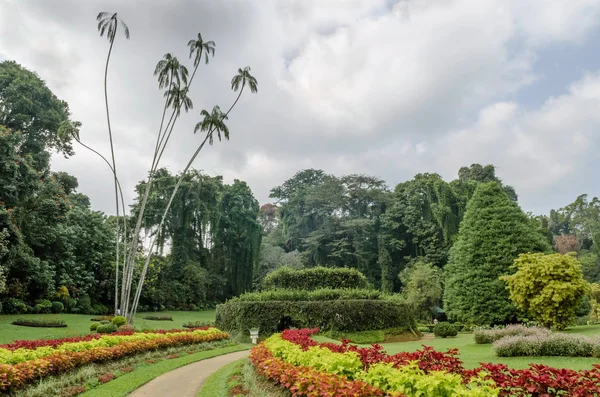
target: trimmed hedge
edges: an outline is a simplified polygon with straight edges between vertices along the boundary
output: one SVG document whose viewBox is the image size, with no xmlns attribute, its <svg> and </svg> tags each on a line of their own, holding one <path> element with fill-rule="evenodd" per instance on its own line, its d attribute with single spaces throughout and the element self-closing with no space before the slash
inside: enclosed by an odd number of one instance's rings
<svg viewBox="0 0 600 397">
<path fill-rule="evenodd" d="M 322 288 L 311 291 L 295 289 L 277 289 L 246 293 L 228 300 L 231 301 L 320 301 L 343 300 L 375 300 L 386 299 L 388 296 L 380 291 L 372 289 L 343 289 Z"/>
<path fill-rule="evenodd" d="M 346 289 L 350 288 L 354 289 L 359 288 L 368 288 L 369 284 L 366 278 L 362 273 L 355 269 L 345 268 L 331 268 L 319 267 L 297 270 L 287 267 L 282 267 L 277 270 L 267 275 L 263 281 L 262 285 L 264 289 L 290 289 L 313 290 L 321 288 Z"/>
<path fill-rule="evenodd" d="M 445 338 L 449 336 L 452 337 L 456 336 L 458 332 L 455 326 L 447 322 L 440 322 L 435 326 L 434 331 L 434 335 L 437 337 Z"/>
<path fill-rule="evenodd" d="M 142 318 L 145 320 L 156 321 L 173 321 L 173 320 L 172 316 L 147 316 Z"/>
<path fill-rule="evenodd" d="M 398 328 L 410 331 L 416 330 L 416 322 L 409 306 L 405 303 L 383 300 L 334 300 L 332 301 L 258 301 L 254 302 L 238 301 L 231 301 L 217 306 L 216 319 L 216 326 L 220 329 L 234 333 L 240 332 L 246 336 L 251 328 L 259 328 L 261 337 L 280 331 L 285 327 L 310 328 L 318 327 L 324 332 L 333 331 L 354 332 L 392 328 Z"/>
</svg>

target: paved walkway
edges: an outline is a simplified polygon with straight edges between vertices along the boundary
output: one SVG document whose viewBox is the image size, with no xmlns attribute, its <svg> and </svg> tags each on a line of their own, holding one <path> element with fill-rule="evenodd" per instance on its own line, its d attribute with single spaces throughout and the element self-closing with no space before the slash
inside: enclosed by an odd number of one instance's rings
<svg viewBox="0 0 600 397">
<path fill-rule="evenodd" d="M 164 374 L 156 378 L 129 394 L 130 397 L 163 397 L 167 396 L 188 397 L 196 397 L 204 380 L 223 366 L 232 362 L 248 356 L 249 351 L 240 351 L 196 362 L 179 368 Z"/>
</svg>

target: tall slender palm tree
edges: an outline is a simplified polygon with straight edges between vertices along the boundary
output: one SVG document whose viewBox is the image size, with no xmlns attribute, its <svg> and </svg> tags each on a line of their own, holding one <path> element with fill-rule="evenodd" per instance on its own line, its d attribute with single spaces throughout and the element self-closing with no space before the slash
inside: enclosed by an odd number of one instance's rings
<svg viewBox="0 0 600 397">
<path fill-rule="evenodd" d="M 124 23 L 122 19 L 117 16 L 117 12 L 113 14 L 105 12 L 101 12 L 97 15 L 98 27 L 101 38 L 105 34 L 110 43 L 105 69 L 104 82 L 104 88 L 106 112 L 111 152 L 112 162 L 112 167 L 115 193 L 116 211 L 117 219 L 119 216 L 119 198 L 117 182 L 117 171 L 115 159 L 112 133 L 110 121 L 110 116 L 107 91 L 107 77 L 110 58 L 115 39 L 119 25 L 123 29 L 126 39 L 129 39 L 130 35 L 128 26 Z M 119 307 L 118 300 L 119 248 L 119 222 L 116 223 L 116 263 L 115 286 L 115 313 L 117 313 Z"/>
<path fill-rule="evenodd" d="M 203 57 L 206 65 L 209 63 L 209 55 L 212 55 L 214 58 L 215 49 L 215 45 L 214 41 L 204 41 L 202 37 L 201 33 L 198 33 L 196 39 L 193 39 L 188 42 L 188 46 L 190 50 L 190 58 L 194 57 L 194 70 L 190 79 L 190 83 L 191 83 L 202 60 Z"/>
<path fill-rule="evenodd" d="M 214 106 L 210 114 L 207 110 L 203 109 L 200 114 L 203 118 L 202 122 L 197 123 L 194 129 L 194 134 L 199 130 L 202 132 L 206 132 L 209 144 L 212 145 L 214 132 L 217 133 L 219 141 L 221 141 L 221 131 L 226 139 L 229 140 L 229 130 L 223 121 L 228 119 L 227 115 L 222 112 L 218 106 Z"/>
<path fill-rule="evenodd" d="M 224 121 L 237 103 L 243 91 L 246 86 L 250 87 L 252 93 L 256 93 L 258 84 L 256 79 L 250 73 L 250 66 L 243 69 L 238 69 L 238 74 L 232 79 L 231 86 L 233 91 L 240 90 L 236 99 L 227 112 L 223 114 L 218 106 L 213 107 L 211 114 L 205 110 L 202 111 L 203 120 L 196 125 L 194 132 L 200 131 L 208 133 L 203 141 L 198 147 L 179 177 L 168 203 L 164 210 L 158 230 L 161 230 L 177 192 L 187 172 L 202 149 L 207 141 L 212 145 L 213 141 L 213 135 L 216 131 L 220 141 L 222 132 L 225 139 L 229 139 L 229 130 Z M 138 306 L 147 270 L 151 259 L 152 253 L 156 239 L 153 238 L 142 270 L 132 305 L 132 309 L 128 314 L 128 320 L 132 323 Z"/>
</svg>

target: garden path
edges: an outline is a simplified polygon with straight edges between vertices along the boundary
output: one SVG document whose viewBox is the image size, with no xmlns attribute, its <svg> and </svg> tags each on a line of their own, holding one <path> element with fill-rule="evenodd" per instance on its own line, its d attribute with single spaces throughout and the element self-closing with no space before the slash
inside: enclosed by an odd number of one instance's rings
<svg viewBox="0 0 600 397">
<path fill-rule="evenodd" d="M 196 362 L 179 368 L 164 374 L 156 378 L 129 394 L 130 397 L 163 397 L 167 396 L 188 397 L 196 397 L 204 380 L 223 366 L 232 362 L 248 356 L 249 351 L 240 351 Z"/>
</svg>

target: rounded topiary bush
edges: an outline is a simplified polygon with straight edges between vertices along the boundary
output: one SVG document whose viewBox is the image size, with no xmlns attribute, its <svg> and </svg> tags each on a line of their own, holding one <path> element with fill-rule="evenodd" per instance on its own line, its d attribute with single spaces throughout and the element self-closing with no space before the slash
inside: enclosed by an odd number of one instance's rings
<svg viewBox="0 0 600 397">
<path fill-rule="evenodd" d="M 63 312 L 64 308 L 64 304 L 61 302 L 57 301 L 53 301 L 52 303 L 51 301 L 51 309 L 52 313 L 59 313 Z"/>
<path fill-rule="evenodd" d="M 97 327 L 96 332 L 101 333 L 107 334 L 109 333 L 116 332 L 117 330 L 117 326 L 114 324 L 110 323 L 108 324 L 102 324 Z"/>
<path fill-rule="evenodd" d="M 113 324 L 117 327 L 127 324 L 127 321 L 125 317 L 121 316 L 116 316 L 111 320 Z"/>
<path fill-rule="evenodd" d="M 96 331 L 99 326 L 102 325 L 102 324 L 98 322 L 95 322 L 90 325 L 90 331 Z"/>
<path fill-rule="evenodd" d="M 440 322 L 435 326 L 434 331 L 434 335 L 437 337 L 445 338 L 450 336 L 451 337 L 456 336 L 458 332 L 457 331 L 454 325 L 451 324 L 447 322 Z"/>
<path fill-rule="evenodd" d="M 135 330 L 134 326 L 129 324 L 126 324 L 119 327 L 118 326 L 118 331 L 121 332 L 134 332 Z"/>
</svg>

